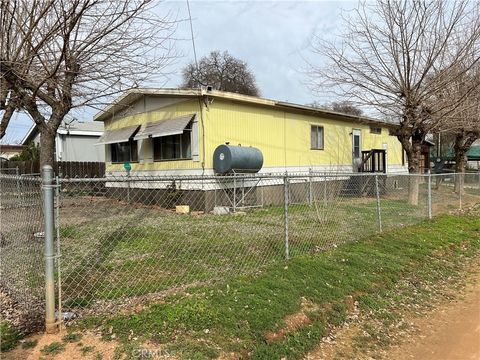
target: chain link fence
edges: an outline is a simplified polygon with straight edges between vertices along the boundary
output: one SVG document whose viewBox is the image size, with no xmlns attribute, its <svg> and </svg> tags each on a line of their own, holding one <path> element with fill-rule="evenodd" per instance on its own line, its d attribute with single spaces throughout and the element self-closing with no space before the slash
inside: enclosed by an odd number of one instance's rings
<svg viewBox="0 0 480 360">
<path fill-rule="evenodd" d="M 43 251 L 44 243 L 42 201 L 42 193 L 39 178 L 16 176 L 10 176 L 0 175 L 0 249 L 1 259 L 0 274 L 1 314 L 2 318 L 9 320 L 20 329 L 35 330 L 42 326 L 45 305 L 44 298 L 45 291 Z"/>
<path fill-rule="evenodd" d="M 294 257 L 326 251 L 346 242 L 357 240 L 379 232 L 413 224 L 428 218 L 480 202 L 480 174 L 413 175 L 357 174 L 327 174 L 310 172 L 306 174 L 288 174 L 182 177 L 111 177 L 99 179 L 60 179 L 55 190 L 56 256 L 55 279 L 59 291 L 57 297 L 61 309 L 80 315 L 115 312 L 123 308 L 133 307 L 194 286 L 214 283 L 242 274 L 256 274 L 267 266 Z M 38 179 L 2 175 L 2 286 L 27 303 L 32 299 L 43 299 L 44 286 L 43 279 L 41 191 Z M 409 197 L 412 188 L 418 188 L 418 197 Z"/>
</svg>

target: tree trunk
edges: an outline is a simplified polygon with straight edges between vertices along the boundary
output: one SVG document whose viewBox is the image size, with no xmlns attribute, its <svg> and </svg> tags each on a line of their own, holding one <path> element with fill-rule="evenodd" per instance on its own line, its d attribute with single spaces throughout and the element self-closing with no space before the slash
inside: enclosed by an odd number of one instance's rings
<svg viewBox="0 0 480 360">
<path fill-rule="evenodd" d="M 454 191 L 459 194 L 463 192 L 463 185 L 465 169 L 466 168 L 467 156 L 466 154 L 469 147 L 468 142 L 465 138 L 465 136 L 462 132 L 456 135 L 455 142 L 454 141 L 455 163 L 455 171 L 456 173 L 455 178 L 455 182 Z"/>
<path fill-rule="evenodd" d="M 408 203 L 411 205 L 417 206 L 419 201 L 419 195 L 420 173 L 421 149 L 421 141 L 416 140 L 412 140 L 411 151 L 407 151 L 408 166 L 410 175 L 409 180 L 409 184 Z"/>
<path fill-rule="evenodd" d="M 455 158 L 456 163 L 455 168 L 456 173 L 457 173 L 455 181 L 455 192 L 460 194 L 460 191 L 463 192 L 464 175 L 466 167 L 467 161 L 467 153 L 470 148 L 475 141 L 480 138 L 480 132 L 473 130 L 464 130 L 457 132 L 455 136 L 454 146 Z"/>
<path fill-rule="evenodd" d="M 464 175 L 467 161 L 466 151 L 461 150 L 455 152 L 455 163 L 456 161 L 455 168 L 456 173 L 455 176 L 455 186 L 454 191 L 457 193 L 463 192 Z"/>
<path fill-rule="evenodd" d="M 53 167 L 54 162 L 55 146 L 55 132 L 51 132 L 46 129 L 40 132 L 40 169 L 45 165 L 50 165 Z"/>
</svg>

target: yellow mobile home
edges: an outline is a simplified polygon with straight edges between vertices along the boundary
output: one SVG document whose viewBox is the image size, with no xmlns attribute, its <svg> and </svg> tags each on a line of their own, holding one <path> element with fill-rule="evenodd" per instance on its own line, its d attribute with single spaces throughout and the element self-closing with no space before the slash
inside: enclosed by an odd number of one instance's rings
<svg viewBox="0 0 480 360">
<path fill-rule="evenodd" d="M 226 144 L 245 147 L 254 147 L 260 150 L 263 156 L 263 165 L 259 173 L 296 173 L 310 171 L 320 172 L 347 173 L 361 171 L 391 173 L 407 173 L 401 143 L 388 133 L 395 125 L 368 118 L 338 113 L 290 103 L 231 93 L 198 89 L 185 90 L 179 89 L 138 89 L 127 92 L 111 105 L 95 116 L 95 121 L 103 121 L 105 132 L 98 144 L 105 147 L 107 175 L 125 175 L 124 162 L 131 163 L 131 174 L 146 175 L 214 175 L 214 151 L 219 145 Z"/>
</svg>

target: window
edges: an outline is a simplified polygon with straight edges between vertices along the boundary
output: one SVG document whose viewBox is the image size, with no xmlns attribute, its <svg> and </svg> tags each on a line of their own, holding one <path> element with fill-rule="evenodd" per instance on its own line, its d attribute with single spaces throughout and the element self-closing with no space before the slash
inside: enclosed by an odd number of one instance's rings
<svg viewBox="0 0 480 360">
<path fill-rule="evenodd" d="M 360 133 L 355 133 L 354 131 L 353 138 L 353 154 L 354 158 L 360 158 L 361 156 L 360 136 Z"/>
<path fill-rule="evenodd" d="M 319 126 L 311 126 L 311 149 L 323 150 L 324 148 L 324 131 L 323 127 Z"/>
<path fill-rule="evenodd" d="M 136 162 L 138 161 L 137 142 L 131 138 L 128 142 L 116 143 L 111 144 L 111 159 L 112 163 Z"/>
<path fill-rule="evenodd" d="M 382 128 L 380 127 L 375 127 L 371 126 L 370 129 L 370 133 L 375 134 L 376 134 L 380 135 L 382 132 Z"/>
<path fill-rule="evenodd" d="M 165 160 L 186 159 L 192 159 L 191 148 L 191 128 L 186 130 L 181 134 L 154 138 L 153 142 L 154 146 L 154 160 L 159 161 Z"/>
</svg>

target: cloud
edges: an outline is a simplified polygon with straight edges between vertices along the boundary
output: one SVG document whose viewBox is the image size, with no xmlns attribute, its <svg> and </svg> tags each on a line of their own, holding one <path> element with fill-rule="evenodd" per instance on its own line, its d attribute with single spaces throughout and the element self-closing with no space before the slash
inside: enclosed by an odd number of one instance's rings
<svg viewBox="0 0 480 360">
<path fill-rule="evenodd" d="M 356 2 L 336 1 L 250 1 L 245 2 L 233 1 L 189 1 L 193 20 L 194 34 L 198 58 L 214 50 L 227 50 L 234 56 L 246 61 L 255 75 L 263 97 L 305 104 L 315 99 L 305 84 L 307 79 L 304 70 L 306 66 L 305 59 L 315 62 L 309 47 L 313 34 L 327 39 L 336 36 L 341 29 L 340 15 L 343 9 L 349 9 L 355 6 Z M 186 1 L 173 1 L 164 3 L 158 8 L 159 12 L 170 11 L 182 20 L 175 35 L 177 51 L 185 55 L 168 69 L 170 73 L 165 84 L 159 84 L 155 86 L 177 87 L 181 81 L 181 69 L 194 58 L 192 44 L 190 40 L 190 27 Z M 19 141 L 33 123 L 24 115 L 19 115 L 6 130 L 9 141 Z M 91 120 L 96 111 L 88 108 L 76 110 L 72 115 L 81 120 Z"/>
<path fill-rule="evenodd" d="M 324 37 L 334 37 L 340 30 L 340 16 L 343 9 L 353 8 L 355 2 L 292 1 L 260 2 L 255 1 L 245 2 L 194 1 L 190 3 L 193 21 L 197 56 L 201 57 L 213 50 L 227 50 L 233 55 L 247 62 L 256 76 L 258 84 L 264 97 L 300 103 L 310 102 L 314 97 L 304 84 L 306 79 L 303 70 L 305 66 L 304 58 L 310 58 L 310 40 L 314 34 Z M 180 70 L 186 64 L 194 59 L 191 41 L 184 41 L 177 45 L 186 56 L 178 62 L 176 75 L 171 78 L 167 85 L 174 87 L 181 83 Z M 186 3 L 182 2 L 170 3 L 180 16 L 188 17 Z M 180 24 L 178 31 L 181 38 L 189 38 L 189 22 Z"/>
</svg>

